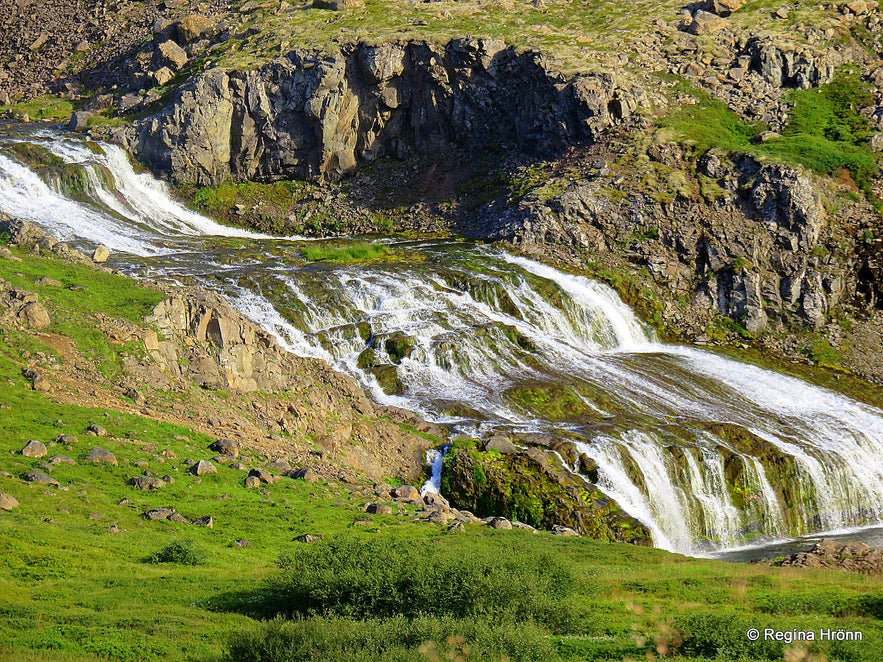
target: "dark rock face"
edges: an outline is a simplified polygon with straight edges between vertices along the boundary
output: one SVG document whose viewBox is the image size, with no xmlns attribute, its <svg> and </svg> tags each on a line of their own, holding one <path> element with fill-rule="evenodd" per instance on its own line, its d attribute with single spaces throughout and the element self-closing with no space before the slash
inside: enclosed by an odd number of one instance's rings
<svg viewBox="0 0 883 662">
<path fill-rule="evenodd" d="M 809 552 L 802 552 L 793 554 L 774 565 L 813 568 L 831 568 L 877 576 L 883 574 L 883 550 L 870 547 L 860 542 L 841 542 L 826 540 L 819 543 Z"/>
<path fill-rule="evenodd" d="M 639 90 L 620 88 L 609 75 L 582 76 L 569 81 L 549 70 L 541 56 L 531 52 L 520 54 L 499 40 L 455 39 L 444 48 L 420 42 L 352 46 L 330 55 L 298 51 L 251 71 L 212 71 L 198 77 L 180 91 L 169 107 L 142 121 L 124 137 L 131 151 L 143 162 L 178 183 L 216 184 L 224 180 L 269 180 L 283 178 L 336 178 L 365 162 L 385 156 L 404 158 L 413 154 L 431 154 L 451 146 L 477 148 L 494 143 L 540 156 L 551 156 L 568 145 L 595 138 L 600 131 L 631 116 L 644 97 Z"/>
</svg>

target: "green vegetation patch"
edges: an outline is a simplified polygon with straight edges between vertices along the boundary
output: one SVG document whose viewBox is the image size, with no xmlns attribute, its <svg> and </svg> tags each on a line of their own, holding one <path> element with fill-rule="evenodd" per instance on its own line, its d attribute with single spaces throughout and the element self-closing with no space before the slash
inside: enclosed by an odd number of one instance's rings
<svg viewBox="0 0 883 662">
<path fill-rule="evenodd" d="M 373 262 L 391 255 L 393 251 L 388 245 L 374 243 L 334 244 L 324 242 L 320 244 L 306 245 L 300 252 L 307 261 L 314 262 L 362 263 Z"/>
<path fill-rule="evenodd" d="M 24 102 L 8 105 L 0 105 L 0 114 L 10 111 L 17 116 L 27 115 L 31 120 L 46 121 L 67 121 L 72 115 L 74 108 L 70 101 L 48 95 L 44 95 Z"/>
</svg>

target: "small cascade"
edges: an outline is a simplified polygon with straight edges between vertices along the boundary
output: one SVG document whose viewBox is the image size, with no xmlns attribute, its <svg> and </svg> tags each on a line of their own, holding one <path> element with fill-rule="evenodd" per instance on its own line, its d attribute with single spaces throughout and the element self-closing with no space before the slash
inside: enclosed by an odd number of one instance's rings
<svg viewBox="0 0 883 662">
<path fill-rule="evenodd" d="M 174 202 L 164 184 L 132 168 L 121 149 L 45 132 L 28 136 L 0 137 L 0 211 L 39 223 L 62 239 L 105 244 L 114 251 L 115 266 L 132 274 L 201 284 L 223 294 L 294 353 L 324 360 L 355 377 L 377 401 L 410 409 L 471 436 L 502 428 L 512 433 L 539 433 L 567 438 L 598 465 L 589 478 L 624 510 L 647 526 L 657 547 L 693 554 L 823 530 L 883 523 L 883 411 L 805 382 L 701 350 L 661 344 L 609 287 L 497 249 L 453 242 L 388 242 L 389 254 L 358 265 L 337 262 L 307 263 L 301 243 L 222 226 Z M 436 450 L 425 491 L 438 490 L 443 452 Z M 49 165 L 36 165 L 22 157 L 21 143 L 31 144 Z"/>
<path fill-rule="evenodd" d="M 442 469 L 445 456 L 450 448 L 450 444 L 447 444 L 438 449 L 431 449 L 426 452 L 426 461 L 430 468 L 430 478 L 425 482 L 420 491 L 422 497 L 429 493 L 433 493 L 437 494 L 440 493 Z"/>
</svg>

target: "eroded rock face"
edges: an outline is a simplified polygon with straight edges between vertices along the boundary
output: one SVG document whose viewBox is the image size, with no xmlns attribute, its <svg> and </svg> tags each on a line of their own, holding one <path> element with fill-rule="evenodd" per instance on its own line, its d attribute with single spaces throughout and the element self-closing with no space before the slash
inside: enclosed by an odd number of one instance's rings
<svg viewBox="0 0 883 662">
<path fill-rule="evenodd" d="M 598 132 L 631 116 L 644 97 L 639 90 L 622 88 L 608 75 L 583 76 L 569 81 L 550 71 L 540 55 L 530 52 L 520 54 L 499 39 L 456 39 L 444 47 L 417 42 L 351 47 L 330 55 L 298 50 L 252 71 L 211 71 L 195 78 L 164 111 L 143 120 L 123 138 L 138 159 L 179 183 L 216 184 L 224 180 L 262 180 L 284 178 L 337 178 L 360 164 L 385 156 L 404 158 L 414 153 L 429 154 L 450 146 L 477 147 L 494 142 L 546 157 L 577 141 L 593 139 Z"/>
</svg>

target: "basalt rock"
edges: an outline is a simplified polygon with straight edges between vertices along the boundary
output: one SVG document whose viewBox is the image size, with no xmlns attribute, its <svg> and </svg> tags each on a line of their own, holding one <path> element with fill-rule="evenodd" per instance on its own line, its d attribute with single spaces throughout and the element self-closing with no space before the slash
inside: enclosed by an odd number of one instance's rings
<svg viewBox="0 0 883 662">
<path fill-rule="evenodd" d="M 118 136 L 141 161 L 177 183 L 216 184 L 225 180 L 273 180 L 281 178 L 334 179 L 362 164 L 387 156 L 403 159 L 415 154 L 433 154 L 450 147 L 478 148 L 494 143 L 539 156 L 552 156 L 573 143 L 592 140 L 603 130 L 632 116 L 644 98 L 640 90 L 619 86 L 610 75 L 587 75 L 568 80 L 549 69 L 542 55 L 532 52 L 520 53 L 497 39 L 455 39 L 443 47 L 417 41 L 344 47 L 340 52 L 327 54 L 296 50 L 255 70 L 211 71 L 196 77 L 178 91 L 170 105 Z"/>
</svg>

